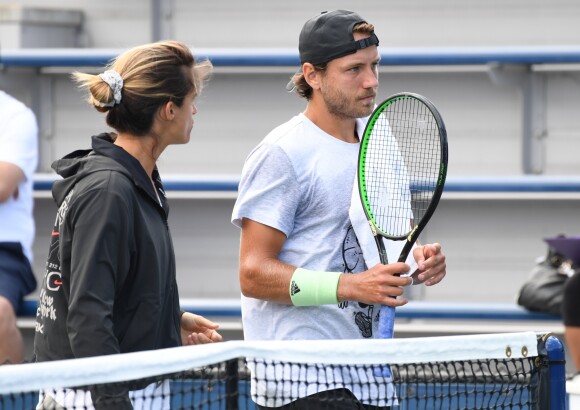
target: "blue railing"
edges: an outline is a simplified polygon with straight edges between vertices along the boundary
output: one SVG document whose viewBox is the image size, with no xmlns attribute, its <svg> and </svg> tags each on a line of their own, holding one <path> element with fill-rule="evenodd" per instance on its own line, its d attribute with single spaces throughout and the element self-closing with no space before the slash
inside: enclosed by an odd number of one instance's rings
<svg viewBox="0 0 580 410">
<path fill-rule="evenodd" d="M 580 192 L 580 177 L 570 176 L 510 176 L 508 177 L 463 177 L 447 178 L 445 185 L 444 192 L 481 192 L 496 193 L 500 192 L 525 193 L 569 193 Z"/>
<path fill-rule="evenodd" d="M 510 176 L 508 177 L 451 177 L 447 178 L 444 191 L 448 193 L 575 193 L 580 193 L 580 177 L 566 176 Z M 238 177 L 203 176 L 175 177 L 168 175 L 163 178 L 166 191 L 221 191 L 235 192 L 238 188 L 239 181 Z M 56 177 L 50 176 L 43 176 L 34 180 L 34 190 L 39 191 L 50 190 Z"/>
<path fill-rule="evenodd" d="M 503 47 L 445 47 L 423 48 L 379 48 L 381 56 L 381 65 L 389 66 L 406 65 L 484 65 L 493 63 L 508 64 L 555 64 L 580 63 L 580 46 L 507 46 Z M 103 66 L 125 49 L 81 49 L 55 48 L 53 49 L 10 49 L 0 50 L 0 65 L 9 66 L 46 67 L 88 66 Z M 270 67 L 299 65 L 298 50 L 290 49 L 248 48 L 226 49 L 194 49 L 195 54 L 202 59 L 210 59 L 215 66 L 234 67 L 255 66 Z"/>
<path fill-rule="evenodd" d="M 169 176 L 167 178 L 163 178 L 164 187 L 166 191 L 193 191 L 217 191 L 221 192 L 226 191 L 234 192 L 238 190 L 239 178 L 224 177 L 222 178 L 218 177 L 214 178 L 206 177 L 192 177 L 187 179 L 177 178 L 179 179 L 174 179 Z M 46 177 L 46 176 L 39 179 L 35 179 L 34 184 L 34 191 L 44 191 L 51 190 L 52 185 L 56 177 Z"/>
<path fill-rule="evenodd" d="M 397 308 L 397 319 L 430 319 L 453 320 L 489 320 L 512 321 L 561 321 L 560 316 L 546 313 L 530 311 L 515 304 L 495 303 L 449 302 L 410 301 L 407 305 Z M 241 307 L 239 299 L 209 300 L 182 300 L 181 306 L 183 310 L 209 317 L 218 317 L 241 318 Z M 36 317 L 37 300 L 29 299 L 23 302 L 17 314 L 21 317 Z"/>
</svg>

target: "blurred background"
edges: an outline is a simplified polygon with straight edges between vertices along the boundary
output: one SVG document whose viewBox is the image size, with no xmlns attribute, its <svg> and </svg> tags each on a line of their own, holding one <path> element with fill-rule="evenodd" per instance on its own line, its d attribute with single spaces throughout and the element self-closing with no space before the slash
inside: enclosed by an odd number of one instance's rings
<svg viewBox="0 0 580 410">
<path fill-rule="evenodd" d="M 158 165 L 165 180 L 208 182 L 208 188 L 170 192 L 170 222 L 175 244 L 181 298 L 238 300 L 238 260 L 239 231 L 229 222 L 236 189 L 216 190 L 220 182 L 235 186 L 247 154 L 274 127 L 303 110 L 306 102 L 284 88 L 297 66 L 297 37 L 304 22 L 321 11 L 342 8 L 353 10 L 375 25 L 383 61 L 380 71 L 379 101 L 400 90 L 424 94 L 436 104 L 445 120 L 449 141 L 449 186 L 421 241 L 442 243 L 449 265 L 445 282 L 433 288 L 414 287 L 409 295 L 413 300 L 451 302 L 514 303 L 517 292 L 546 246 L 541 238 L 561 233 L 580 234 L 579 190 L 549 189 L 561 182 L 577 183 L 580 173 L 580 2 L 573 0 L 471 0 L 387 0 L 349 1 L 297 0 L 290 2 L 263 0 L 201 2 L 182 0 L 90 0 L 0 1 L 0 87 L 35 109 L 40 126 L 41 159 L 38 170 L 38 181 L 50 181 L 50 162 L 73 150 L 89 147 L 91 135 L 107 130 L 103 116 L 83 102 L 84 96 L 69 79 L 72 71 L 102 72 L 102 62 L 128 47 L 162 39 L 176 39 L 188 43 L 199 57 L 215 57 L 216 73 L 198 101 L 191 143 L 167 149 Z M 41 280 L 56 209 L 46 185 L 39 185 L 36 194 L 35 275 Z"/>
</svg>

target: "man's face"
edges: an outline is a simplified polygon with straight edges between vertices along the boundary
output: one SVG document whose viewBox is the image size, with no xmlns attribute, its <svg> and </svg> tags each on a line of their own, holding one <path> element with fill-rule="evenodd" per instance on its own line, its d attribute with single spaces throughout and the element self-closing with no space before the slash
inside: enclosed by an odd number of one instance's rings
<svg viewBox="0 0 580 410">
<path fill-rule="evenodd" d="M 341 118 L 358 118 L 365 117 L 371 114 L 374 108 L 378 85 L 378 67 L 380 59 L 377 46 L 372 46 L 359 50 L 353 54 L 338 58 L 329 62 L 326 69 L 322 74 L 322 78 L 320 92 L 330 113 Z M 369 36 L 365 34 L 354 33 L 355 40 L 359 40 Z"/>
</svg>

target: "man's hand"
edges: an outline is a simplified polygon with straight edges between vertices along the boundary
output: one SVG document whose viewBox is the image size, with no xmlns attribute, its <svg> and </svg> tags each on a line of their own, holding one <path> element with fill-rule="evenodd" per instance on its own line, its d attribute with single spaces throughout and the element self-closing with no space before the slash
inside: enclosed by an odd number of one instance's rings
<svg viewBox="0 0 580 410">
<path fill-rule="evenodd" d="M 409 265 L 398 262 L 386 265 L 378 264 L 366 271 L 356 274 L 343 274 L 340 276 L 337 294 L 339 301 L 351 300 L 369 304 L 381 304 L 395 307 L 404 305 L 408 302 L 407 298 L 394 298 L 401 296 L 404 290 L 403 287 L 411 284 L 411 279 L 407 277 L 401 277 L 395 275 L 409 272 Z"/>
<path fill-rule="evenodd" d="M 441 245 L 437 243 L 415 247 L 413 255 L 418 266 L 417 270 L 412 276 L 415 283 L 425 283 L 426 286 L 431 286 L 441 282 L 446 275 L 446 256 L 441 250 Z"/>
</svg>

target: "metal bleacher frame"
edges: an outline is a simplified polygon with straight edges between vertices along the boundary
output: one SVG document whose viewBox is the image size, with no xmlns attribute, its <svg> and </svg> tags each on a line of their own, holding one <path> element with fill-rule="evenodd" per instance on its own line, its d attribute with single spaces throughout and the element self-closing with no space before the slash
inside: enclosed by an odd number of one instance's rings
<svg viewBox="0 0 580 410">
<path fill-rule="evenodd" d="M 541 174 L 544 169 L 538 154 L 542 149 L 542 139 L 545 134 L 545 120 L 537 113 L 541 111 L 545 103 L 544 88 L 545 77 L 542 72 L 564 70 L 568 67 L 580 64 L 580 46 L 506 46 L 502 47 L 443 47 L 421 48 L 379 48 L 381 56 L 381 67 L 454 67 L 477 66 L 482 67 L 487 71 L 492 83 L 503 86 L 507 85 L 520 88 L 522 93 L 522 174 Z M 14 67 L 38 69 L 39 74 L 63 70 L 73 67 L 102 67 L 123 50 L 119 49 L 50 48 L 44 49 L 10 49 L 0 50 L 0 68 Z M 266 69 L 273 69 L 277 67 L 295 67 L 299 65 L 298 52 L 293 49 L 251 48 L 221 49 L 200 49 L 194 50 L 199 59 L 209 58 L 216 68 L 240 70 L 257 68 Z M 50 80 L 45 76 L 40 75 L 37 108 L 40 123 L 50 122 L 49 115 L 41 109 L 45 101 L 50 98 L 51 88 L 42 82 Z"/>
<path fill-rule="evenodd" d="M 396 337 L 417 337 L 458 334 L 475 334 L 538 330 L 550 332 L 562 338 L 563 334 L 563 325 L 560 317 L 556 315 L 529 311 L 513 303 L 431 302 L 412 299 L 408 304 L 397 309 Z M 442 200 L 450 200 L 475 197 L 512 199 L 541 197 L 562 198 L 580 198 L 580 177 L 518 176 L 520 177 L 488 177 L 448 178 Z M 206 316 L 220 323 L 221 331 L 226 340 L 234 340 L 243 338 L 240 298 L 212 299 L 181 299 L 182 309 Z M 169 197 L 202 197 L 224 195 L 235 199 L 239 178 L 191 176 L 180 175 L 163 179 Z M 24 302 L 19 313 L 19 326 L 31 333 L 34 327 L 34 318 L 36 314 L 37 300 L 29 299 Z M 36 196 L 48 196 L 55 175 L 39 174 L 34 184 Z"/>
<path fill-rule="evenodd" d="M 544 125 L 535 113 L 545 102 L 541 96 L 543 71 L 556 71 L 570 67 L 576 71 L 580 62 L 580 46 L 542 47 L 479 47 L 381 49 L 381 67 L 439 67 L 444 71 L 446 66 L 478 66 L 488 72 L 492 82 L 519 86 L 522 91 L 522 175 L 511 177 L 484 177 L 448 178 L 443 199 L 474 197 L 512 199 L 542 197 L 572 199 L 580 198 L 580 177 L 569 176 L 555 177 L 543 176 L 541 167 L 535 159 Z M 538 324 L 557 334 L 563 332 L 559 316 L 530 312 L 513 304 L 446 303 L 414 301 L 397 310 L 397 322 L 400 330 L 406 325 L 417 325 L 408 331 L 409 335 L 435 334 L 439 331 L 454 332 L 450 322 L 467 323 L 471 332 L 483 332 L 498 331 L 500 322 L 505 322 L 511 331 L 516 330 L 515 323 Z M 51 81 L 44 73 L 66 71 L 71 67 L 101 67 L 123 50 L 103 49 L 21 49 L 0 51 L 0 69 L 8 67 L 37 69 L 40 79 L 38 108 L 48 96 L 42 93 L 51 92 L 49 87 L 42 87 L 42 80 Z M 296 50 L 277 49 L 196 49 L 199 58 L 209 58 L 217 69 L 250 70 L 254 68 L 296 67 L 299 63 Z M 188 175 L 170 176 L 164 178 L 168 196 L 185 197 L 235 197 L 239 180 L 231 177 Z M 208 316 L 230 320 L 231 329 L 239 333 L 241 328 L 239 299 L 204 299 L 200 300 L 183 300 L 183 308 Z M 33 320 L 36 312 L 36 300 L 26 300 L 19 313 L 20 326 L 34 328 Z M 54 175 L 38 174 L 35 183 L 35 197 L 48 197 Z M 430 327 L 433 321 L 445 321 L 445 330 Z M 38 110 L 41 124 L 46 110 Z M 477 326 L 474 322 L 482 324 L 491 323 L 492 328 Z M 465 326 L 459 332 L 466 333 Z"/>
<path fill-rule="evenodd" d="M 519 176 L 521 177 L 490 177 L 448 178 L 445 187 L 444 198 L 452 198 L 458 195 L 506 195 L 512 198 L 533 194 L 561 196 L 575 195 L 580 199 L 580 177 Z M 530 311 L 513 304 L 454 303 L 412 301 L 414 302 L 398 309 L 397 318 L 405 320 L 426 319 L 475 321 L 476 320 L 544 322 L 561 322 L 560 316 Z M 164 184 L 168 195 L 178 195 L 182 193 L 208 192 L 236 194 L 239 181 L 237 178 L 219 178 L 207 179 L 181 176 L 180 178 L 166 178 Z M 237 299 L 209 299 L 205 300 L 182 300 L 183 309 L 212 317 L 226 317 L 238 320 L 241 316 L 240 303 Z M 48 194 L 55 178 L 53 175 L 39 175 L 34 185 L 35 192 L 39 195 Z M 26 300 L 18 314 L 22 317 L 33 317 L 36 311 L 36 300 Z"/>
</svg>

